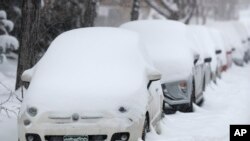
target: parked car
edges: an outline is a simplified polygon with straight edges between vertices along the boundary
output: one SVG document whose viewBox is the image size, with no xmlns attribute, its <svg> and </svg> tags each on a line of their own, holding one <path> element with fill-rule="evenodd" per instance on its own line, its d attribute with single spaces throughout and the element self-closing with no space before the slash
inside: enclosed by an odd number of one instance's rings
<svg viewBox="0 0 250 141">
<path fill-rule="evenodd" d="M 225 68 L 226 68 L 227 64 L 227 60 L 225 48 L 225 44 L 223 40 L 223 38 L 221 32 L 213 28 L 208 28 L 212 39 L 213 39 L 215 46 L 215 51 L 217 62 L 216 76 L 219 78 L 221 78 L 221 75 Z"/>
<path fill-rule="evenodd" d="M 192 45 L 191 41 L 187 39 L 188 34 L 185 25 L 179 22 L 167 20 L 149 20 L 145 21 L 135 21 L 126 23 L 120 26 L 122 28 L 137 32 L 141 37 L 146 48 L 146 52 L 149 54 L 149 58 L 153 61 L 154 66 L 159 70 L 162 75 L 161 82 L 165 98 L 164 102 L 165 107 L 164 108 L 166 113 L 171 113 L 177 110 L 182 111 L 189 112 L 193 110 L 193 101 L 200 101 L 203 96 L 197 97 L 193 94 L 192 96 L 193 82 L 194 81 L 193 75 L 194 61 L 194 57 L 190 49 Z"/>
<path fill-rule="evenodd" d="M 215 45 L 211 37 L 207 28 L 203 26 L 194 25 L 190 25 L 189 28 L 195 32 L 198 37 L 199 35 L 199 39 L 201 43 L 203 51 L 204 51 L 204 57 L 205 81 L 205 87 L 204 87 L 205 89 L 207 85 L 210 84 L 211 81 L 216 81 L 216 77 L 215 76 L 217 68 L 217 61 L 215 53 Z"/>
<path fill-rule="evenodd" d="M 241 45 L 243 49 L 244 54 L 243 57 L 244 62 L 248 63 L 246 62 L 248 62 L 247 56 L 248 48 L 249 48 L 248 44 L 249 46 L 248 41 L 248 35 L 246 27 L 243 25 L 244 24 L 238 21 L 231 21 L 230 23 L 232 24 L 238 34 L 238 37 L 239 35 L 241 41 Z"/>
<path fill-rule="evenodd" d="M 150 63 L 141 50 L 143 47 L 138 35 L 134 32 L 116 28 L 100 28 L 87 28 L 72 30 L 59 35 L 51 44 L 47 51 L 35 67 L 24 72 L 21 79 L 30 83 L 29 87 L 23 101 L 18 118 L 19 141 L 102 141 L 106 140 L 113 141 L 135 141 L 139 138 L 145 139 L 146 134 L 150 129 L 151 124 L 154 128 L 162 116 L 163 94 L 160 82 L 161 75 Z"/>
<path fill-rule="evenodd" d="M 193 92 L 194 94 L 195 92 L 196 97 L 201 97 L 202 99 L 197 101 L 198 102 L 194 101 L 199 105 L 202 104 L 203 101 L 203 91 L 205 91 L 206 83 L 205 72 L 206 67 L 206 63 L 204 62 L 206 53 L 203 46 L 204 46 L 202 40 L 200 40 L 199 36 L 192 27 L 188 26 L 187 27 L 188 34 L 189 40 L 191 40 L 193 43 L 192 49 L 196 60 L 194 62 L 194 67 L 193 71 L 194 79 L 193 83 L 194 81 L 193 87 L 194 85 Z"/>
<path fill-rule="evenodd" d="M 245 58 L 247 63 L 248 62 L 250 61 L 250 21 L 248 20 L 241 20 L 240 22 L 242 23 L 245 28 L 245 29 L 247 33 L 247 38 L 248 36 L 247 41 L 247 45 L 246 58 Z"/>
<path fill-rule="evenodd" d="M 242 42 L 239 35 L 231 22 L 216 22 L 210 25 L 210 26 L 214 27 L 219 30 L 223 33 L 224 33 L 225 37 L 226 37 L 228 42 L 230 46 L 231 47 L 227 48 L 227 53 L 228 57 L 231 57 L 233 61 L 236 65 L 243 66 L 244 64 L 244 49 L 242 45 Z"/>
</svg>

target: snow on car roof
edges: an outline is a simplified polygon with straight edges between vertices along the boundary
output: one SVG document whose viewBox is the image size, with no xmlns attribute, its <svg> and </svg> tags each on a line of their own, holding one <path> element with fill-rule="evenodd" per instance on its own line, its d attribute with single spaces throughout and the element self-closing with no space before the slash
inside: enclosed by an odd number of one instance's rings
<svg viewBox="0 0 250 141">
<path fill-rule="evenodd" d="M 149 55 L 152 59 L 156 68 L 162 73 L 162 83 L 173 81 L 185 80 L 192 72 L 193 62 L 193 58 L 190 45 L 192 45 L 186 36 L 187 36 L 186 29 L 185 25 L 179 22 L 164 20 L 148 20 L 146 21 L 138 21 L 126 23 L 120 26 L 123 28 L 138 32 L 142 38 L 144 44 Z"/>
<path fill-rule="evenodd" d="M 208 26 L 214 27 L 224 33 L 228 39 L 227 40 L 231 45 L 231 47 L 226 51 L 231 51 L 232 47 L 235 48 L 239 47 L 240 45 L 241 47 L 241 42 L 237 32 L 235 30 L 229 22 L 213 22 L 215 23 L 210 23 Z"/>
<path fill-rule="evenodd" d="M 59 35 L 51 44 L 48 50 L 36 66 L 34 72 L 27 94 L 28 95 L 25 100 L 27 102 L 27 106 L 33 106 L 41 108 L 39 109 L 72 111 L 73 110 L 88 111 L 96 111 L 118 112 L 119 107 L 123 106 L 133 113 L 141 113 L 144 109 L 146 104 L 147 94 L 146 86 L 148 82 L 146 79 L 146 64 L 141 54 L 140 47 L 139 49 L 140 43 L 138 36 L 135 32 L 128 31 L 123 29 L 94 27 L 96 28 L 88 28 L 72 30 Z"/>
<path fill-rule="evenodd" d="M 194 47 L 193 45 L 195 51 L 199 54 L 199 61 L 196 63 L 204 63 L 205 55 L 205 50 L 203 48 L 203 43 L 200 39 L 198 34 L 193 30 L 192 29 L 191 27 L 190 29 L 188 25 L 187 27 L 187 31 L 189 35 L 189 37 L 188 35 L 189 40 L 193 41 L 194 45 Z"/>
<path fill-rule="evenodd" d="M 215 53 L 215 45 L 211 37 L 207 28 L 203 26 L 197 25 L 191 25 L 188 27 L 193 29 L 191 30 L 194 30 L 194 33 L 195 31 L 198 36 L 199 34 L 199 38 L 201 42 L 202 40 L 202 46 L 204 50 L 204 54 L 205 58 L 210 57 L 212 58 L 211 67 L 212 71 L 216 71 L 217 61 Z"/>
<path fill-rule="evenodd" d="M 214 28 L 208 28 L 210 33 L 211 37 L 215 43 L 216 46 L 215 47 L 216 50 L 221 50 L 221 54 L 219 55 L 219 59 L 220 58 L 222 62 L 220 63 L 224 64 L 222 65 L 227 64 L 226 51 L 225 47 L 226 45 L 223 39 L 221 32 L 217 30 Z"/>
</svg>

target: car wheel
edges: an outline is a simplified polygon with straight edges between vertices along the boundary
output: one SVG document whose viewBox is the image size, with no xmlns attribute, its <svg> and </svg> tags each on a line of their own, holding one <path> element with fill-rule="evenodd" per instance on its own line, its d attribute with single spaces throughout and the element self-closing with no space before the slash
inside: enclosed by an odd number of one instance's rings
<svg viewBox="0 0 250 141">
<path fill-rule="evenodd" d="M 190 103 L 187 109 L 187 112 L 193 112 L 193 105 L 194 101 L 193 103 L 193 98 L 191 98 Z"/>
<path fill-rule="evenodd" d="M 141 137 L 143 141 L 145 141 L 146 135 L 150 130 L 149 123 L 149 118 L 146 114 L 146 117 L 144 123 L 142 134 L 142 137 Z"/>
</svg>

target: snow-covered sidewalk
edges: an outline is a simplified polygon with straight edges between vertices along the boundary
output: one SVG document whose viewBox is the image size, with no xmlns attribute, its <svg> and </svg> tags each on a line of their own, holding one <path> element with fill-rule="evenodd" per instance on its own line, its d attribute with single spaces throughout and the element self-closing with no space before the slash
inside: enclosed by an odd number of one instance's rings
<svg viewBox="0 0 250 141">
<path fill-rule="evenodd" d="M 153 132 L 149 133 L 147 136 L 147 141 L 229 141 L 229 124 L 249 124 L 250 122 L 250 65 L 248 65 L 243 68 L 241 68 L 234 66 L 224 74 L 222 80 L 218 80 L 218 85 L 213 84 L 206 89 L 205 96 L 205 101 L 203 106 L 199 107 L 195 106 L 195 113 L 182 113 L 178 112 L 172 115 L 166 115 L 164 119 L 160 122 L 161 134 L 159 135 Z M 17 141 L 17 123 L 15 114 L 11 113 L 11 118 L 9 118 L 3 110 L 0 114 L 0 141 Z M 14 88 L 14 84 L 15 80 L 11 73 L 5 74 L 0 72 L 0 81 L 6 83 L 9 87 Z M 18 108 L 18 101 L 13 98 L 8 103 L 4 105 L 14 110 Z M 3 87 L 0 87 L 0 102 L 5 100 L 7 96 L 5 95 L 6 91 Z"/>
<path fill-rule="evenodd" d="M 161 121 L 160 126 L 162 132 L 160 136 L 154 133 L 150 133 L 147 137 L 149 141 L 214 141 L 229 141 L 229 124 L 250 124 L 250 65 L 248 65 L 243 68 L 233 66 L 228 72 L 224 73 L 222 80 L 219 80 L 217 85 L 213 84 L 209 87 L 207 89 L 205 93 L 205 101 L 203 106 L 199 107 L 195 106 L 195 113 L 181 113 L 179 112 L 173 115 L 168 115 Z"/>
</svg>

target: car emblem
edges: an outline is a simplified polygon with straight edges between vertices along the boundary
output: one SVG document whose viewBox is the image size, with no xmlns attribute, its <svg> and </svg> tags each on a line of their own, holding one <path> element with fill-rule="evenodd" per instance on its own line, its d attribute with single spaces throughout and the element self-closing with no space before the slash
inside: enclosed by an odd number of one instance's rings
<svg viewBox="0 0 250 141">
<path fill-rule="evenodd" d="M 73 122 L 74 121 L 78 121 L 79 119 L 79 114 L 75 113 L 72 115 Z"/>
</svg>

